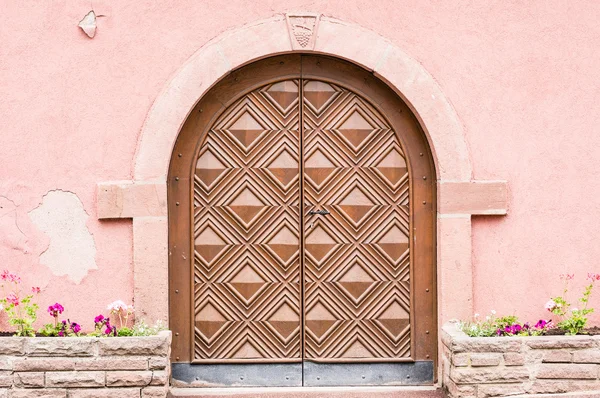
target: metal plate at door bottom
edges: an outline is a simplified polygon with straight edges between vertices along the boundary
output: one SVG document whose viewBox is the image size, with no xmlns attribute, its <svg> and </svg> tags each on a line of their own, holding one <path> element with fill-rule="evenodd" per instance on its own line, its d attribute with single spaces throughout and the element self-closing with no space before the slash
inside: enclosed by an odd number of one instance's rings
<svg viewBox="0 0 600 398">
<path fill-rule="evenodd" d="M 289 387 L 302 386 L 302 363 L 276 364 L 200 364 L 174 363 L 172 366 L 172 379 L 190 384 L 190 387 L 223 387 L 227 386 L 234 387 Z"/>
<path fill-rule="evenodd" d="M 422 385 L 432 385 L 434 381 L 434 366 L 433 361 L 420 361 L 408 363 L 349 363 L 345 364 L 335 363 L 318 363 L 306 361 L 304 365 L 304 386 L 383 386 Z"/>
</svg>

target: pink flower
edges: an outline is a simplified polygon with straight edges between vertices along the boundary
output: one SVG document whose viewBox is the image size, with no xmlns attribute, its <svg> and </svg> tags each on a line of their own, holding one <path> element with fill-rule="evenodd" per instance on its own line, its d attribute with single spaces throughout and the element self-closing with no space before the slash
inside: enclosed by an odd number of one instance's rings
<svg viewBox="0 0 600 398">
<path fill-rule="evenodd" d="M 592 282 L 600 280 L 600 274 L 594 273 L 588 273 L 587 279 L 588 279 Z"/>
<path fill-rule="evenodd" d="M 555 302 L 556 301 L 550 300 L 545 304 L 545 308 L 549 311 L 552 311 L 558 307 L 560 306 Z"/>
<path fill-rule="evenodd" d="M 10 273 L 8 270 L 4 270 L 0 275 L 0 279 L 3 281 L 11 283 L 15 283 L 17 284 L 21 282 L 21 278 L 18 275 Z"/>
<path fill-rule="evenodd" d="M 32 293 L 40 293 L 41 291 L 40 287 L 32 287 L 31 289 Z"/>
<path fill-rule="evenodd" d="M 19 299 L 13 292 L 6 297 L 6 301 L 10 304 L 15 305 L 13 306 L 18 306 L 20 302 L 19 303 Z"/>
</svg>

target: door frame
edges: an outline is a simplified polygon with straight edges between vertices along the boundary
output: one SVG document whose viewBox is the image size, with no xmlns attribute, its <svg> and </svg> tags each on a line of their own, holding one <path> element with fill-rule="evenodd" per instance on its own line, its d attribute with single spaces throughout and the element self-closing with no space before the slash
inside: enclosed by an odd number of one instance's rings
<svg viewBox="0 0 600 398">
<path fill-rule="evenodd" d="M 193 109 L 183 126 L 175 144 L 167 179 L 169 243 L 170 250 L 169 263 L 169 291 L 173 293 L 169 301 L 170 326 L 175 332 L 172 349 L 172 360 L 176 363 L 192 363 L 194 327 L 192 318 L 193 294 L 193 267 L 189 265 L 193 258 L 193 239 L 189 233 L 193 216 L 193 179 L 197 154 L 209 130 L 220 115 L 231 104 L 251 91 L 276 81 L 302 78 L 327 81 L 346 87 L 368 101 L 390 122 L 404 151 L 409 172 L 410 194 L 412 227 L 417 230 L 420 238 L 418 244 L 411 240 L 411 360 L 433 364 L 431 371 L 434 380 L 437 363 L 437 335 L 436 234 L 436 179 L 433 158 L 425 135 L 409 107 L 383 82 L 368 72 L 348 62 L 325 56 L 293 54 L 267 58 L 247 65 L 229 74 L 204 95 Z M 419 383 L 422 378 L 408 376 L 408 384 Z M 421 300 L 415 300 L 415 291 L 422 292 Z M 416 204 L 415 195 L 423 202 Z M 409 130 L 411 134 L 401 135 L 405 130 Z"/>
</svg>

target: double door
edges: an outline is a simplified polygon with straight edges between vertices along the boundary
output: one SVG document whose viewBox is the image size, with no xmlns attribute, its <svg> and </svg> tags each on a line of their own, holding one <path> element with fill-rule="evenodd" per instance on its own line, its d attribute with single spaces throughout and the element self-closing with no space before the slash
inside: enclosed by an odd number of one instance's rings
<svg viewBox="0 0 600 398">
<path fill-rule="evenodd" d="M 428 349 L 422 345 L 431 344 L 433 305 L 430 290 L 416 293 L 413 277 L 424 273 L 416 269 L 416 236 L 417 218 L 408 157 L 397 128 L 406 127 L 405 119 L 396 117 L 395 125 L 368 97 L 331 78 L 300 73 L 297 77 L 279 78 L 246 92 L 215 114 L 194 152 L 191 178 L 189 236 L 191 242 L 189 307 L 189 332 L 183 346 L 187 359 L 174 358 L 174 377 L 201 385 L 348 385 L 371 384 L 428 384 L 433 383 L 435 343 Z M 427 313 L 416 311 L 429 305 Z"/>
</svg>

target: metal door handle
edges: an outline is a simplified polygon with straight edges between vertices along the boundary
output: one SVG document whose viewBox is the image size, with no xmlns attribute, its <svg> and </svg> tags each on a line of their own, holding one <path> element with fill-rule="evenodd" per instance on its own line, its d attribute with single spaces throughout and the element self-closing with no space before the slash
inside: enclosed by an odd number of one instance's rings
<svg viewBox="0 0 600 398">
<path fill-rule="evenodd" d="M 324 210 L 319 210 L 313 211 L 315 210 L 310 210 L 308 213 L 308 215 L 327 215 L 331 213 L 327 210 L 323 209 Z"/>
</svg>

